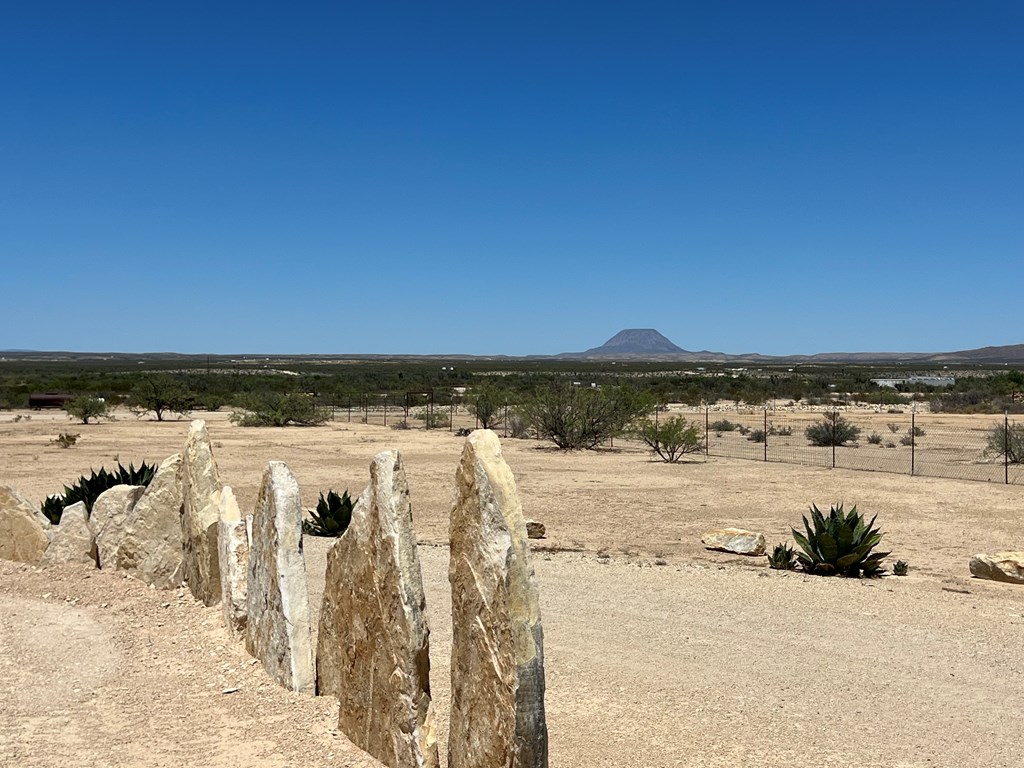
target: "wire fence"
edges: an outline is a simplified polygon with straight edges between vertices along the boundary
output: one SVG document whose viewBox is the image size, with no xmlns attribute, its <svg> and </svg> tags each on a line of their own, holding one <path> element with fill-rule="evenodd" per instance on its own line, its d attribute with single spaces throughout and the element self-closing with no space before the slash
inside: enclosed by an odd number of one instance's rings
<svg viewBox="0 0 1024 768">
<path fill-rule="evenodd" d="M 1008 415 L 969 415 L 919 413 L 897 409 L 887 412 L 839 411 L 779 411 L 770 409 L 715 411 L 703 408 L 706 455 L 805 465 L 1001 483 L 1024 483 L 1024 424 L 1010 419 Z"/>
</svg>

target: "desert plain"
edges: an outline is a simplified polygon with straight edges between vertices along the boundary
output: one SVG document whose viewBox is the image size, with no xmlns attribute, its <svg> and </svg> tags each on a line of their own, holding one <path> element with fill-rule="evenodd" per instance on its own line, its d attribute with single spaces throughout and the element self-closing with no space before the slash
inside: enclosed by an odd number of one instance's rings
<svg viewBox="0 0 1024 768">
<path fill-rule="evenodd" d="M 1024 587 L 971 579 L 966 564 L 972 553 L 1024 548 L 1022 486 L 709 457 L 674 465 L 655 461 L 641 446 L 618 440 L 610 450 L 565 454 L 539 441 L 503 439 L 503 452 L 516 477 L 525 514 L 546 524 L 547 538 L 532 542 L 544 622 L 550 765 L 556 768 L 679 766 L 1007 766 L 1019 764 L 1024 737 Z M 0 563 L 0 766 L 248 766 L 378 766 L 336 730 L 337 703 L 278 689 L 221 626 L 218 611 L 194 602 L 186 590 L 158 592 L 118 573 Z M 241 428 L 219 412 L 192 415 L 207 420 L 222 481 L 234 487 L 242 511 L 251 510 L 267 460 L 284 460 L 297 476 L 306 508 L 328 487 L 357 495 L 367 483 L 369 460 L 380 449 L 401 450 L 409 480 L 431 625 L 432 683 L 445 755 L 451 623 L 447 576 L 447 523 L 462 440 L 445 430 L 400 430 L 342 420 L 311 428 Z M 0 484 L 11 485 L 35 503 L 95 467 L 162 460 L 182 447 L 189 422 L 140 420 L 124 412 L 113 422 L 74 426 L 62 412 L 0 414 Z M 763 531 L 770 545 L 787 540 L 809 505 L 842 501 L 879 518 L 884 549 L 911 564 L 910 575 L 862 581 L 768 570 L 765 560 L 706 551 L 699 538 L 709 527 L 736 526 Z M 306 537 L 304 549 L 315 628 L 329 540 Z M 62 430 L 82 435 L 68 450 L 49 442 Z"/>
</svg>

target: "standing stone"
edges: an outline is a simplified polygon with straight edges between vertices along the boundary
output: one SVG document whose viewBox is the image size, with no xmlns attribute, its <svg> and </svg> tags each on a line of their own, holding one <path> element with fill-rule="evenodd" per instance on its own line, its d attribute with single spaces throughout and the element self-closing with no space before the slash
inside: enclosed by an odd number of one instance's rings
<svg viewBox="0 0 1024 768">
<path fill-rule="evenodd" d="M 247 615 L 247 588 L 249 549 L 246 521 L 242 519 L 233 491 L 230 486 L 224 485 L 220 498 L 220 519 L 218 525 L 218 548 L 221 583 L 221 601 L 224 623 L 232 634 L 240 634 L 245 632 Z"/>
<path fill-rule="evenodd" d="M 42 557 L 50 541 L 48 527 L 37 513 L 37 508 L 12 488 L 0 485 L 0 559 L 37 564 Z"/>
<path fill-rule="evenodd" d="M 114 485 L 102 493 L 93 504 L 88 524 L 95 538 L 100 568 L 112 569 L 116 566 L 118 549 L 123 538 L 127 521 L 136 504 L 146 490 L 144 486 Z"/>
<path fill-rule="evenodd" d="M 182 454 L 174 454 L 160 464 L 153 478 L 129 515 L 117 550 L 115 568 L 129 572 L 137 578 L 160 589 L 172 589 L 180 586 L 183 579 L 182 527 L 181 518 L 183 500 L 181 484 Z"/>
<path fill-rule="evenodd" d="M 196 420 L 191 423 L 183 457 L 182 476 L 183 511 L 181 517 L 181 525 L 184 559 L 184 576 L 194 597 L 208 606 L 216 605 L 221 595 L 218 548 L 219 508 L 221 485 L 205 421 Z"/>
<path fill-rule="evenodd" d="M 350 526 L 329 551 L 317 649 L 317 692 L 340 698 L 339 727 L 353 743 L 391 768 L 436 768 L 439 764 L 429 682 L 429 630 L 425 614 L 425 599 L 407 482 L 398 452 L 386 451 L 375 455 L 370 467 L 371 480 L 354 507 Z"/>
<path fill-rule="evenodd" d="M 450 768 L 546 768 L 548 747 L 544 702 L 543 634 L 538 597 L 523 515 L 512 473 L 502 457 L 499 438 L 491 430 L 477 430 L 467 439 L 456 476 L 457 495 L 450 522 L 450 556 L 449 575 L 453 600 L 452 685 L 449 757 Z"/>
<path fill-rule="evenodd" d="M 264 473 L 253 517 L 248 567 L 247 620 L 246 646 L 249 653 L 259 660 L 273 679 L 289 690 L 313 693 L 315 688 L 309 606 L 302 542 L 302 512 L 298 484 L 286 464 L 272 460 Z"/>
<path fill-rule="evenodd" d="M 88 515 L 84 502 L 78 502 L 64 508 L 59 525 L 52 528 L 52 536 L 49 544 L 40 561 L 41 565 L 58 565 L 68 563 L 80 563 L 98 567 L 97 547 L 94 536 L 89 526 Z"/>
</svg>

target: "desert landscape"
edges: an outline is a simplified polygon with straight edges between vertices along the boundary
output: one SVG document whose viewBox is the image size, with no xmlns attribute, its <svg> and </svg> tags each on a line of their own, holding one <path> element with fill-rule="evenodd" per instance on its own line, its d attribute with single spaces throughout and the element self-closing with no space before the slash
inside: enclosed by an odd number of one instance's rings
<svg viewBox="0 0 1024 768">
<path fill-rule="evenodd" d="M 716 766 L 806 763 L 831 766 L 924 766 L 1009 765 L 1017 760 L 1024 713 L 1016 703 L 1024 687 L 1024 595 L 1017 586 L 971 579 L 966 562 L 973 553 L 1020 548 L 1020 487 L 711 457 L 675 465 L 654 461 L 642 447 L 628 442 L 597 452 L 562 453 L 539 441 L 504 439 L 503 452 L 516 477 L 524 513 L 546 524 L 547 536 L 532 542 L 544 623 L 550 763 L 554 766 Z M 117 573 L 1 563 L 0 682 L 0 764 L 21 766 L 378 765 L 337 731 L 337 703 L 279 689 L 220 625 L 218 609 L 204 608 L 185 590 L 157 591 Z M 329 488 L 358 494 L 367 483 L 370 458 L 381 449 L 399 449 L 408 475 L 430 621 L 433 698 L 439 707 L 442 765 L 447 734 L 451 624 L 447 540 L 455 471 L 464 440 L 446 431 L 400 430 L 340 420 L 315 428 L 244 428 L 231 424 L 225 412 L 194 413 L 207 421 L 222 479 L 234 488 L 241 510 L 251 510 L 268 460 L 285 461 L 298 479 L 306 508 Z M 189 422 L 138 420 L 125 412 L 112 422 L 73 427 L 82 437 L 68 450 L 49 442 L 69 425 L 65 414 L 16 412 L 0 416 L 0 484 L 13 486 L 36 504 L 91 468 L 159 460 L 180 450 Z M 764 559 L 704 550 L 699 537 L 709 528 L 733 525 L 762 531 L 770 544 L 786 540 L 811 502 L 826 506 L 842 500 L 878 517 L 884 549 L 911 564 L 909 576 L 866 580 L 830 579 L 768 569 Z M 306 566 L 315 627 L 330 539 L 305 538 Z"/>
</svg>

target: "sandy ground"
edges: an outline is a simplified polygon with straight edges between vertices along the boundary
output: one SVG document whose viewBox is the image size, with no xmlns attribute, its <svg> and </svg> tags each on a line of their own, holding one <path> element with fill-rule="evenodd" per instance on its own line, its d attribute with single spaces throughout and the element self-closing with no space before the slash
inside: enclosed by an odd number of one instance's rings
<svg viewBox="0 0 1024 768">
<path fill-rule="evenodd" d="M 505 454 L 517 478 L 526 514 L 545 521 L 550 535 L 534 549 L 545 626 L 551 766 L 723 766 L 785 763 L 833 766 L 989 766 L 1017 764 L 1024 724 L 1024 588 L 970 580 L 965 563 L 972 552 L 1024 547 L 1021 487 L 721 459 L 671 466 L 652 461 L 636 447 L 567 456 L 531 441 L 505 440 Z M 376 765 L 334 730 L 335 703 L 279 691 L 221 629 L 218 611 L 197 606 L 186 593 L 157 592 L 117 574 L 0 564 L 0 766 L 208 766 Z M 451 627 L 447 579 L 446 520 L 462 441 L 445 432 L 402 431 L 342 422 L 315 429 L 242 429 L 219 413 L 208 416 L 222 479 L 234 487 L 243 510 L 252 505 L 266 460 L 286 460 L 299 479 L 307 507 L 326 488 L 362 490 L 372 453 L 391 446 L 402 451 L 409 476 L 432 629 L 432 680 L 446 737 Z M 911 562 L 911 576 L 859 582 L 772 572 L 762 562 L 702 550 L 698 536 L 707 527 L 736 524 L 763 530 L 771 542 L 783 540 L 811 500 L 823 505 L 840 499 L 877 514 L 893 554 Z M 61 414 L 43 414 L 17 424 L 0 417 L 0 483 L 12 484 L 36 502 L 92 467 L 121 461 L 160 460 L 181 447 L 187 422 L 154 423 L 124 417 L 113 423 L 74 427 L 83 437 L 67 451 L 47 442 L 70 425 Z M 307 538 L 307 567 L 314 613 L 320 604 L 327 542 Z"/>
</svg>

